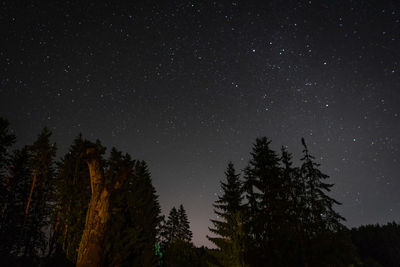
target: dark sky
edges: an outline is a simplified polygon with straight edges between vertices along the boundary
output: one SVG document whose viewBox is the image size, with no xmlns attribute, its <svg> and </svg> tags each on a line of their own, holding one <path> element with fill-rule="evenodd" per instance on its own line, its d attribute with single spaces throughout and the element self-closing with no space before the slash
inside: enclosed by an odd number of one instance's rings
<svg viewBox="0 0 400 267">
<path fill-rule="evenodd" d="M 400 220 L 400 1 L 355 1 L 257 1 L 213 1 L 111 1 L 107 3 L 84 1 L 51 1 L 43 5 L 29 1 L 1 1 L 0 6 L 0 114 L 10 121 L 19 141 L 18 145 L 31 143 L 45 124 L 54 131 L 53 140 L 57 142 L 60 156 L 66 152 L 74 137 L 80 132 L 91 141 L 98 138 L 108 147 L 115 146 L 137 158 L 148 161 L 164 213 L 182 203 L 187 210 L 196 245 L 210 245 L 205 236 L 213 214 L 212 203 L 219 192 L 219 183 L 229 159 L 241 170 L 246 164 L 255 137 L 268 136 L 274 149 L 286 144 L 297 160 L 301 157 L 300 137 L 305 137 L 312 152 L 335 184 L 332 195 L 344 205 L 337 208 L 347 220 L 347 226 Z"/>
</svg>

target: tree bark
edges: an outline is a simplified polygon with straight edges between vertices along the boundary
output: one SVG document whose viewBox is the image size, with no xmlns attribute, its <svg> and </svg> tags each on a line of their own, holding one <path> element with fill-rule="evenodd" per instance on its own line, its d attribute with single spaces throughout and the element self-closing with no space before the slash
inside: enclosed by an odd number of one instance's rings
<svg viewBox="0 0 400 267">
<path fill-rule="evenodd" d="M 89 148 L 86 152 L 89 161 L 87 161 L 89 169 L 91 185 L 91 197 L 87 211 L 85 225 L 78 251 L 77 263 L 76 267 L 97 267 L 102 266 L 104 250 L 104 241 L 110 217 L 110 197 L 121 185 L 126 176 L 127 176 L 132 169 L 127 166 L 122 166 L 116 177 L 113 180 L 114 184 L 111 188 L 106 188 L 103 169 L 101 165 L 101 160 L 100 156 L 95 148 Z"/>
<path fill-rule="evenodd" d="M 25 209 L 24 219 L 20 234 L 20 243 L 21 243 L 24 237 L 24 233 L 28 217 L 29 213 L 30 205 L 31 203 L 34 190 L 35 187 L 37 182 L 37 173 L 35 170 L 34 174 L 33 179 L 31 186 L 30 192 Z M 26 249 L 25 250 L 26 252 Z M 25 253 L 24 254 L 25 256 Z"/>
<path fill-rule="evenodd" d="M 103 245 L 104 237 L 109 217 L 109 193 L 107 189 L 104 185 L 104 175 L 102 167 L 100 163 L 100 158 L 95 149 L 92 148 L 87 150 L 88 162 L 91 184 L 91 197 L 87 211 L 85 225 L 78 251 L 77 267 L 92 266 L 101 266 L 102 260 Z"/>
<path fill-rule="evenodd" d="M 32 183 L 31 187 L 30 192 L 26 206 L 25 213 L 25 218 L 28 215 L 31 201 L 32 199 L 33 193 L 37 180 L 37 173 L 35 172 Z"/>
</svg>

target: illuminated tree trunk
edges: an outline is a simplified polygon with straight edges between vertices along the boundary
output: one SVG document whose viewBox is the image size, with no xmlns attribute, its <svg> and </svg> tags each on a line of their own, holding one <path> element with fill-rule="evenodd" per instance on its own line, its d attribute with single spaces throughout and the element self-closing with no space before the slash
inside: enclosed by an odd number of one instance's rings
<svg viewBox="0 0 400 267">
<path fill-rule="evenodd" d="M 25 211 L 25 217 L 29 214 L 30 202 L 31 204 L 32 197 L 34 190 L 37 180 L 37 173 L 35 172 L 32 183 L 29 196 L 28 199 Z"/>
<path fill-rule="evenodd" d="M 24 218 L 23 225 L 21 229 L 20 236 L 20 244 L 23 238 L 24 232 L 26 226 L 29 213 L 30 206 L 32 199 L 33 194 L 35 186 L 37 182 L 37 172 L 35 171 L 33 178 L 33 180 L 31 186 L 30 192 L 25 209 L 25 213 Z"/>
<path fill-rule="evenodd" d="M 100 158 L 95 149 L 88 149 L 87 154 L 89 158 L 88 162 L 91 184 L 91 198 L 87 212 L 85 225 L 78 251 L 77 266 L 101 266 L 103 250 L 103 242 L 106 229 L 109 218 L 109 192 L 105 186 L 104 175 L 100 162 Z"/>
<path fill-rule="evenodd" d="M 88 158 L 88 163 L 91 185 L 91 197 L 87 212 L 85 225 L 78 251 L 77 263 L 76 267 L 96 267 L 102 265 L 104 252 L 104 240 L 110 216 L 110 195 L 120 187 L 123 180 L 130 172 L 131 168 L 126 168 L 123 165 L 115 178 L 113 179 L 114 183 L 113 187 L 106 188 L 103 169 L 100 162 L 101 162 L 100 156 L 95 148 L 90 148 L 86 151 Z"/>
</svg>

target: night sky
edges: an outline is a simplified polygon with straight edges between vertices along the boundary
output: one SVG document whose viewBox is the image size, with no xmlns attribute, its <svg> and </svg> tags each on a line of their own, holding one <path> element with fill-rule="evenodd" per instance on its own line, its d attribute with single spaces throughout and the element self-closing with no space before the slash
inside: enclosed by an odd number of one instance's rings
<svg viewBox="0 0 400 267">
<path fill-rule="evenodd" d="M 32 142 L 44 125 L 53 130 L 53 140 L 57 142 L 59 158 L 66 152 L 73 139 L 80 132 L 90 140 L 100 139 L 108 148 L 115 147 L 149 163 L 154 183 L 164 213 L 182 203 L 187 211 L 196 245 L 210 245 L 205 236 L 213 214 L 212 204 L 219 193 L 219 182 L 230 159 L 234 162 L 238 170 L 243 169 L 249 159 L 249 153 L 256 137 L 266 136 L 272 139 L 272 148 L 277 149 L 286 144 L 297 162 L 301 155 L 300 137 L 305 137 L 311 151 L 335 185 L 331 195 L 344 204 L 336 209 L 347 219 L 347 226 L 400 220 L 400 1 L 363 1 L 266 1 L 262 4 L 246 1 L 111 1 L 107 3 L 83 1 L 50 1 L 44 5 L 28 1 L 1 1 L 0 6 L 0 116 L 8 118 L 18 139 L 17 147 Z"/>
</svg>

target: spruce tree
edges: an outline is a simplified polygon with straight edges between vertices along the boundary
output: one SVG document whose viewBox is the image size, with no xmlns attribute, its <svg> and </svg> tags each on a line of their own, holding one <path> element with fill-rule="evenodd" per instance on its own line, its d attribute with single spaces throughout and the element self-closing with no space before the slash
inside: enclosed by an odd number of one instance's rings
<svg viewBox="0 0 400 267">
<path fill-rule="evenodd" d="M 282 264 L 289 266 L 297 265 L 301 265 L 302 261 L 301 256 L 301 252 L 304 248 L 304 244 L 301 243 L 303 238 L 301 231 L 303 222 L 302 219 L 304 206 L 303 202 L 304 192 L 302 182 L 299 176 L 299 168 L 293 167 L 292 156 L 283 145 L 281 148 L 281 180 L 282 184 L 281 207 L 284 212 L 279 233 L 278 246 L 281 252 L 281 258 Z"/>
<path fill-rule="evenodd" d="M 177 239 L 178 239 L 179 221 L 179 215 L 177 209 L 174 207 L 170 210 L 165 227 L 166 236 L 167 244 Z"/>
<path fill-rule="evenodd" d="M 74 263 L 76 262 L 77 251 L 80 241 L 85 222 L 85 217 L 90 197 L 90 180 L 88 168 L 84 158 L 84 154 L 87 148 L 94 145 L 88 141 L 83 139 L 82 135 L 78 135 L 74 140 L 67 153 L 60 160 L 57 164 L 58 170 L 54 183 L 54 192 L 53 196 L 54 204 L 51 217 L 52 221 L 52 225 L 50 238 L 49 251 L 50 256 L 53 253 L 65 255 L 68 260 Z"/>
<path fill-rule="evenodd" d="M 166 243 L 163 248 L 164 252 L 164 257 L 163 262 L 165 266 L 170 267 L 187 266 L 192 265 L 196 257 L 196 252 L 194 247 L 191 242 L 192 236 L 192 232 L 190 231 L 189 222 L 185 211 L 183 205 L 180 205 L 178 211 L 174 206 L 170 211 L 164 230 Z"/>
<path fill-rule="evenodd" d="M 109 172 L 123 162 L 130 162 L 134 166 L 131 175 L 128 176 L 122 185 L 119 193 L 114 196 L 112 200 L 112 206 L 110 230 L 106 240 L 107 255 L 106 260 L 108 265 L 151 266 L 155 266 L 159 259 L 155 252 L 156 238 L 158 234 L 160 221 L 161 221 L 160 208 L 157 195 L 151 181 L 151 176 L 146 163 L 143 161 L 133 161 L 128 154 L 124 155 L 116 150 L 112 149 L 109 161 Z"/>
<path fill-rule="evenodd" d="M 306 217 L 308 218 L 307 224 L 310 228 L 307 234 L 311 237 L 327 231 L 338 231 L 343 229 L 343 225 L 341 222 L 345 220 L 342 216 L 333 209 L 334 205 L 340 205 L 340 203 L 326 194 L 330 192 L 333 185 L 325 182 L 330 177 L 319 170 L 320 164 L 314 162 L 314 157 L 310 155 L 304 139 L 302 138 L 302 144 L 304 148 L 301 169 L 301 174 L 305 184 L 305 195 L 307 203 Z"/>
<path fill-rule="evenodd" d="M 163 230 L 164 239 L 166 240 L 166 245 L 178 240 L 190 243 L 193 235 L 190 229 L 190 227 L 186 212 L 182 204 L 181 204 L 177 210 L 175 206 L 171 209 Z"/>
<path fill-rule="evenodd" d="M 282 203 L 283 191 L 281 178 L 280 174 L 279 159 L 275 151 L 269 148 L 271 141 L 264 137 L 257 138 L 251 153 L 251 159 L 248 166 L 245 170 L 245 176 L 244 189 L 247 202 L 245 214 L 246 218 L 245 225 L 248 252 L 247 257 L 250 259 L 256 259 L 260 262 L 252 264 L 273 264 L 280 259 L 280 252 L 276 245 L 279 238 L 278 234 L 283 217 Z"/>
<path fill-rule="evenodd" d="M 179 239 L 187 242 L 191 242 L 193 235 L 190 229 L 190 227 L 186 212 L 182 204 L 179 206 L 178 213 L 178 217 L 179 223 L 177 237 Z"/>
<path fill-rule="evenodd" d="M 226 178 L 226 182 L 221 182 L 222 196 L 218 196 L 218 200 L 214 204 L 214 211 L 221 220 L 211 220 L 215 228 L 209 228 L 211 232 L 218 237 L 211 237 L 207 236 L 207 238 L 217 246 L 218 250 L 213 253 L 220 266 L 245 266 L 244 259 L 244 239 L 243 222 L 241 202 L 242 202 L 242 192 L 240 179 L 238 174 L 236 174 L 233 163 L 230 162 L 225 173 Z"/>
<path fill-rule="evenodd" d="M 155 266 L 158 261 L 158 257 L 155 252 L 155 247 L 157 240 L 156 238 L 159 230 L 159 225 L 162 219 L 160 215 L 161 210 L 156 192 L 151 179 L 151 175 L 146 162 L 138 160 L 134 168 L 134 176 L 136 180 L 136 187 L 135 197 L 132 201 L 137 206 L 133 206 L 131 211 L 136 216 L 132 218 L 138 223 L 136 227 L 139 226 L 141 230 L 140 237 L 142 241 L 142 247 L 138 247 L 136 250 L 137 253 L 141 253 L 138 263 L 143 266 Z"/>
<path fill-rule="evenodd" d="M 355 263 L 357 260 L 355 249 L 351 242 L 349 234 L 346 228 L 341 222 L 345 220 L 340 214 L 334 210 L 334 205 L 340 205 L 340 203 L 328 195 L 334 185 L 325 181 L 330 177 L 319 170 L 320 164 L 316 163 L 313 156 L 309 152 L 306 143 L 302 137 L 303 153 L 302 164 L 300 170 L 301 178 L 304 184 L 304 203 L 302 221 L 303 219 L 303 230 L 306 241 L 305 244 L 305 250 L 302 255 L 303 263 L 310 266 L 319 266 L 331 264 L 337 266 L 345 266 Z"/>
</svg>

